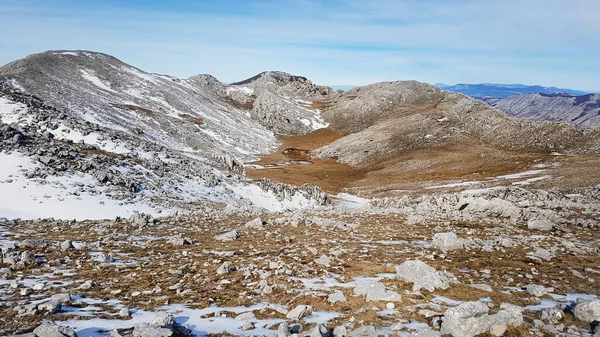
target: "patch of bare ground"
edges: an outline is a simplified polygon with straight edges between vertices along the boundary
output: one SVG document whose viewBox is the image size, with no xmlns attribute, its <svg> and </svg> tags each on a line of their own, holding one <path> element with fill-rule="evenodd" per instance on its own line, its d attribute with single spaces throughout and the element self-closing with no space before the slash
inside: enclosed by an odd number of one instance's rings
<svg viewBox="0 0 600 337">
<path fill-rule="evenodd" d="M 254 179 L 266 178 L 288 184 L 299 186 L 306 184 L 314 184 L 322 188 L 325 192 L 335 194 L 343 189 L 351 186 L 353 182 L 359 180 L 364 175 L 363 171 L 338 162 L 334 159 L 323 160 L 310 157 L 308 152 L 332 142 L 343 136 L 326 129 L 321 129 L 304 136 L 281 136 L 277 139 L 282 143 L 275 153 L 263 155 L 260 160 L 249 164 L 264 166 L 260 169 L 246 168 L 247 176 Z M 289 149 L 304 150 L 303 154 L 298 151 L 291 153 L 283 153 Z M 292 161 L 303 161 L 303 163 L 296 163 Z"/>
<path fill-rule="evenodd" d="M 202 126 L 204 123 L 204 119 L 200 117 L 194 116 L 187 114 L 181 114 L 178 116 L 184 119 L 197 125 L 198 126 Z"/>
<path fill-rule="evenodd" d="M 112 106 L 125 110 L 133 111 L 145 116 L 149 117 L 153 117 L 154 113 L 152 110 L 138 106 L 129 104 L 111 104 Z"/>
</svg>

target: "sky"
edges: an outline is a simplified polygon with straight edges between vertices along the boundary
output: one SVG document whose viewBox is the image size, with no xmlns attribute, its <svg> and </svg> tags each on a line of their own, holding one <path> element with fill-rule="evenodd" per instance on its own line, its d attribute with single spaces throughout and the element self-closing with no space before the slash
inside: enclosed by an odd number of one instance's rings
<svg viewBox="0 0 600 337">
<path fill-rule="evenodd" d="M 536 84 L 600 92 L 600 0 L 265 0 L 173 0 L 169 1 L 149 0 L 0 0 L 0 65 L 44 50 L 73 49 L 91 50 L 110 54 L 145 71 L 168 74 L 183 78 L 202 73 L 210 73 L 223 82 L 236 82 L 266 70 L 279 70 L 307 77 L 319 85 L 360 85 L 387 80 L 416 80 L 429 83 L 513 83 Z"/>
</svg>

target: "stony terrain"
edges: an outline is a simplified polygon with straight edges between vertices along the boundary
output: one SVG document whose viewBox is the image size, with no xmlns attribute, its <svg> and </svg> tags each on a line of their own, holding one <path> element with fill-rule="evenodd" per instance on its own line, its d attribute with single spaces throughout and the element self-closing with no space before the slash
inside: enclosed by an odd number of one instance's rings
<svg viewBox="0 0 600 337">
<path fill-rule="evenodd" d="M 227 86 L 208 74 L 184 79 L 147 73 L 104 54 L 85 51 L 49 51 L 0 67 L 0 335 L 51 337 L 74 336 L 218 336 L 241 335 L 286 337 L 465 336 L 600 336 L 600 170 L 600 135 L 597 130 L 512 117 L 477 100 L 414 81 L 385 82 L 336 93 L 303 77 L 269 71 Z"/>
<path fill-rule="evenodd" d="M 600 126 L 600 94 L 590 94 L 578 96 L 573 96 L 565 94 L 540 94 L 528 94 L 511 96 L 500 99 L 485 99 L 489 104 L 514 116 L 536 120 L 543 120 L 561 122 L 565 122 L 581 128 L 586 127 L 598 129 Z"/>
</svg>

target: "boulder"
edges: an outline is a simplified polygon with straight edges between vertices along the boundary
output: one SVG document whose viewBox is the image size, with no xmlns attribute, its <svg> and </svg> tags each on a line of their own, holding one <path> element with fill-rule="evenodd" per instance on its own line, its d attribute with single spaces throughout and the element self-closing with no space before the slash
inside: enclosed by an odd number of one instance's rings
<svg viewBox="0 0 600 337">
<path fill-rule="evenodd" d="M 171 329 L 154 326 L 146 323 L 135 324 L 132 334 L 132 337 L 169 337 L 174 336 L 174 332 Z"/>
<path fill-rule="evenodd" d="M 401 301 L 401 297 L 398 293 L 391 291 L 387 291 L 384 284 L 378 281 L 371 279 L 365 279 L 357 281 L 356 287 L 354 289 L 354 295 L 359 296 L 366 296 L 366 301 L 387 301 L 392 302 L 397 301 Z"/>
<path fill-rule="evenodd" d="M 431 246 L 438 249 L 445 251 L 449 251 L 458 249 L 462 249 L 464 246 L 464 239 L 458 238 L 456 234 L 452 232 L 446 233 L 437 233 L 433 235 Z"/>
<path fill-rule="evenodd" d="M 285 322 L 280 323 L 280 324 L 278 327 L 277 333 L 277 337 L 289 337 L 291 336 L 290 329 L 288 323 L 284 321 Z"/>
<path fill-rule="evenodd" d="M 285 322 L 280 323 L 280 324 L 278 327 L 277 333 L 277 337 L 289 337 L 291 336 L 290 329 L 288 323 L 284 321 Z"/>
<path fill-rule="evenodd" d="M 357 329 L 353 331 L 348 334 L 349 337 L 377 337 L 378 335 L 374 326 L 370 325 L 366 326 L 364 326 Z"/>
<path fill-rule="evenodd" d="M 256 229 L 260 230 L 264 229 L 264 222 L 260 217 L 247 222 L 244 226 L 245 228 L 250 229 Z"/>
<path fill-rule="evenodd" d="M 574 316 L 579 320 L 590 323 L 594 321 L 600 321 L 600 299 L 590 300 L 584 301 L 577 303 L 573 311 Z"/>
<path fill-rule="evenodd" d="M 447 309 L 442 319 L 442 323 L 440 333 L 443 335 L 448 334 L 457 337 L 471 337 L 488 332 L 493 335 L 500 336 L 504 333 L 509 325 L 516 326 L 523 324 L 522 308 L 512 305 L 503 303 L 500 308 L 504 309 L 493 315 L 488 315 L 489 309 L 488 305 L 482 302 L 465 302 L 455 307 Z"/>
<path fill-rule="evenodd" d="M 434 268 L 419 260 L 411 260 L 405 262 L 399 266 L 396 266 L 396 274 L 398 278 L 406 282 L 413 283 L 413 291 L 418 291 L 421 289 L 425 289 L 432 292 L 437 288 L 446 289 L 449 287 L 449 282 L 448 278 L 440 273 Z"/>
<path fill-rule="evenodd" d="M 57 325 L 52 322 L 45 322 L 36 328 L 33 332 L 36 336 L 41 337 L 77 337 L 77 333 L 73 329 L 66 327 Z"/>
<path fill-rule="evenodd" d="M 343 303 L 347 302 L 347 300 L 343 292 L 338 290 L 332 293 L 328 296 L 328 299 L 329 303 L 336 303 L 340 302 Z"/>
<path fill-rule="evenodd" d="M 305 314 L 311 310 L 310 306 L 303 305 L 299 305 L 295 307 L 295 308 L 288 312 L 289 313 L 285 316 L 289 319 L 294 320 L 298 320 L 302 318 Z"/>
<path fill-rule="evenodd" d="M 530 229 L 534 230 L 547 231 L 551 231 L 554 227 L 554 223 L 548 220 L 532 219 L 527 222 L 527 227 Z"/>
<path fill-rule="evenodd" d="M 234 241 L 238 239 L 240 235 L 236 230 L 233 230 L 222 234 L 215 237 L 216 240 L 225 242 L 230 241 Z"/>
</svg>

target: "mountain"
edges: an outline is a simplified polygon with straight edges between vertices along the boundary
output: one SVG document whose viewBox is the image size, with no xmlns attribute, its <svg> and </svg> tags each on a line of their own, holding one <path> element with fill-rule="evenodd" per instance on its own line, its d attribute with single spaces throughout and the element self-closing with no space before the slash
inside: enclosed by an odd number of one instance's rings
<svg viewBox="0 0 600 337">
<path fill-rule="evenodd" d="M 581 128 L 585 127 L 600 128 L 600 94 L 590 94 L 578 96 L 573 96 L 561 93 L 555 94 L 527 94 L 511 96 L 500 99 L 483 99 L 489 104 L 511 115 L 534 120 L 543 120 L 569 123 Z"/>
<path fill-rule="evenodd" d="M 3 139 L 10 139 L 0 146 L 2 161 L 22 165 L 5 172 L 12 181 L 3 188 L 11 190 L 1 208 L 0 216 L 35 217 L 41 215 L 63 217 L 74 213 L 79 218 L 131 214 L 133 205 L 143 205 L 139 209 L 154 214 L 180 207 L 183 203 L 201 201 L 217 201 L 262 206 L 267 208 L 294 207 L 304 202 L 310 204 L 303 196 L 293 202 L 262 189 L 239 176 L 231 176 L 228 171 L 242 172 L 242 162 L 255 159 L 257 154 L 273 151 L 277 147 L 276 133 L 286 132 L 307 133 L 324 125 L 317 112 L 304 106 L 315 90 L 309 81 L 287 77 L 281 82 L 269 82 L 273 75 L 267 72 L 248 82 L 246 86 L 225 86 L 212 76 L 201 75 L 182 80 L 171 76 L 147 73 L 105 54 L 86 51 L 51 51 L 30 56 L 0 67 L 0 105 Z M 33 192 L 33 185 L 47 189 L 45 199 Z M 90 207 L 86 210 L 74 206 L 80 198 Z M 296 192 L 288 191 L 290 200 Z M 52 176 L 52 184 L 47 183 Z"/>
<path fill-rule="evenodd" d="M 571 95 L 584 95 L 589 93 L 577 90 L 552 87 L 545 87 L 537 85 L 509 84 L 500 84 L 482 83 L 480 84 L 471 84 L 441 85 L 437 84 L 435 85 L 447 91 L 458 92 L 476 98 L 502 98 L 514 95 L 534 93 L 552 94 L 559 93 L 565 93 Z"/>
<path fill-rule="evenodd" d="M 415 81 L 380 82 L 339 92 L 313 83 L 305 77 L 272 70 L 226 86 L 209 74 L 184 79 L 144 72 L 111 56 L 91 51 L 48 51 L 15 61 L 0 68 L 0 336 L 247 336 L 375 336 L 391 332 L 401 336 L 556 335 L 564 333 L 593 336 L 600 293 L 600 130 L 512 116 L 480 100 Z M 574 98 L 562 94 L 554 96 L 591 107 L 598 97 Z"/>
</svg>

